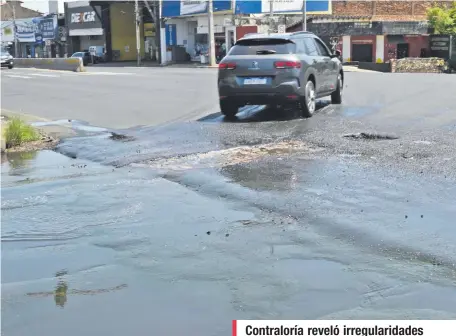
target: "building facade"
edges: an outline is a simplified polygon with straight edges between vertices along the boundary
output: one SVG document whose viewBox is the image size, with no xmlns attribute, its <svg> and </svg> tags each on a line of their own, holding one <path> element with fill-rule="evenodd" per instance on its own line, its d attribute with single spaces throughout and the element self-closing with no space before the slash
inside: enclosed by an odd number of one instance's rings
<svg viewBox="0 0 456 336">
<path fill-rule="evenodd" d="M 72 2 L 66 3 L 65 14 L 65 20 L 67 28 L 68 40 L 68 44 L 70 48 L 70 54 L 80 51 L 88 50 L 90 46 L 98 46 L 105 48 L 106 41 L 105 40 L 105 36 L 101 21 L 101 7 L 97 6 L 91 7 L 88 1 L 84 2 Z"/>
<path fill-rule="evenodd" d="M 358 61 L 371 62 L 387 62 L 391 59 L 410 57 L 420 57 L 427 56 L 429 52 L 429 29 L 426 14 L 427 9 L 436 4 L 447 6 L 449 2 L 411 1 L 355 1 L 338 1 L 332 3 L 332 13 L 328 15 L 311 15 L 308 19 L 308 30 L 318 35 L 333 48 L 341 49 L 344 62 Z M 301 31 L 302 21 L 287 27 L 287 31 Z"/>
</svg>

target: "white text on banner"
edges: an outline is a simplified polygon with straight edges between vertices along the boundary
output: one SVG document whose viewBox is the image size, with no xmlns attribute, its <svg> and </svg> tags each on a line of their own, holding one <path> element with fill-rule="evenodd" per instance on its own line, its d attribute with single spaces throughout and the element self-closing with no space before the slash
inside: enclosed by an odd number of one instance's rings
<svg viewBox="0 0 456 336">
<path fill-rule="evenodd" d="M 295 336 L 299 335 L 314 336 L 332 335 L 337 336 L 445 336 L 456 336 L 456 320 L 330 320 L 326 321 L 322 320 L 233 320 L 232 324 L 233 336 Z"/>
</svg>

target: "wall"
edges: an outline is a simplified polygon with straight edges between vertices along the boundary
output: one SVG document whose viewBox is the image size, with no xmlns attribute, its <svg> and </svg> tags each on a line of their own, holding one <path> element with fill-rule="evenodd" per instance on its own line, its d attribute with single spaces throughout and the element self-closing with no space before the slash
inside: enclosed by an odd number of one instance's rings
<svg viewBox="0 0 456 336">
<path fill-rule="evenodd" d="M 422 48 L 429 49 L 429 36 L 405 36 L 405 39 L 406 43 L 409 43 L 409 57 L 421 57 L 421 50 Z"/>
<path fill-rule="evenodd" d="M 131 61 L 136 60 L 136 31 L 135 26 L 134 3 L 114 3 L 110 5 L 110 21 L 112 50 L 120 50 L 120 61 Z M 144 30 L 141 24 L 140 31 L 140 35 L 141 43 L 140 47 L 141 53 L 141 57 L 145 56 L 144 47 Z M 128 50 L 124 47 L 129 46 Z"/>
<path fill-rule="evenodd" d="M 426 9 L 431 7 L 435 3 L 446 5 L 449 5 L 450 1 L 381 1 L 332 1 L 333 15 L 352 16 L 379 16 L 390 17 L 395 16 L 399 20 L 408 16 L 420 16 L 424 17 L 426 14 Z"/>
<path fill-rule="evenodd" d="M 409 43 L 409 57 L 417 57 L 417 58 L 421 57 L 421 49 L 424 48 L 427 50 L 429 49 L 429 36 L 404 36 L 404 43 Z M 388 37 L 385 37 L 384 60 L 385 62 L 393 59 L 397 58 L 397 44 L 388 42 Z"/>
</svg>

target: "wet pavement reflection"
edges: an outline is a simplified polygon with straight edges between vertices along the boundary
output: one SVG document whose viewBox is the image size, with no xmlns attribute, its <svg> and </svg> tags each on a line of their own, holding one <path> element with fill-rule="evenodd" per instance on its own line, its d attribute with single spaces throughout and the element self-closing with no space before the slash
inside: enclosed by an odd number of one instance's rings
<svg viewBox="0 0 456 336">
<path fill-rule="evenodd" d="M 54 151 L 2 156 L 2 327 L 5 335 L 62 335 L 113 335 L 138 334 L 214 336 L 230 334 L 230 319 L 277 319 L 360 318 L 377 319 L 434 318 L 447 319 L 456 317 L 456 231 L 454 227 L 456 188 L 452 175 L 434 174 L 432 162 L 449 154 L 450 140 L 441 139 L 439 151 L 412 159 L 399 155 L 420 152 L 429 145 L 406 135 L 386 141 L 355 140 L 342 138 L 347 132 L 333 107 L 324 107 L 325 118 L 277 120 L 258 122 L 199 122 L 119 131 L 117 135 L 103 131 L 66 140 Z M 331 133 L 326 127 L 333 119 L 336 123 Z"/>
</svg>

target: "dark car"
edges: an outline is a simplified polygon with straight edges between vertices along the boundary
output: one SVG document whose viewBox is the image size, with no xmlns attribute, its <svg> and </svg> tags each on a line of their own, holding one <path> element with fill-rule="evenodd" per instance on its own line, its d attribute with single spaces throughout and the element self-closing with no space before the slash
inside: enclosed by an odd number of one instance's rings
<svg viewBox="0 0 456 336">
<path fill-rule="evenodd" d="M 316 110 L 316 99 L 329 95 L 333 104 L 340 104 L 342 100 L 344 74 L 342 64 L 339 59 L 340 53 L 333 54 L 320 38 L 310 32 L 296 32 L 281 34 L 249 34 L 238 40 L 219 64 L 218 81 L 218 88 L 221 112 L 225 115 L 231 117 L 237 114 L 239 108 L 245 105 L 278 105 L 295 104 L 299 106 L 303 117 L 311 117 Z"/>
<path fill-rule="evenodd" d="M 70 57 L 73 58 L 81 58 L 83 61 L 83 65 L 85 66 L 92 62 L 92 57 L 90 53 L 88 52 L 76 52 Z"/>
<path fill-rule="evenodd" d="M 1 51 L 0 54 L 1 63 L 1 67 L 7 67 L 11 70 L 14 66 L 14 58 L 9 53 L 5 51 Z"/>
</svg>

